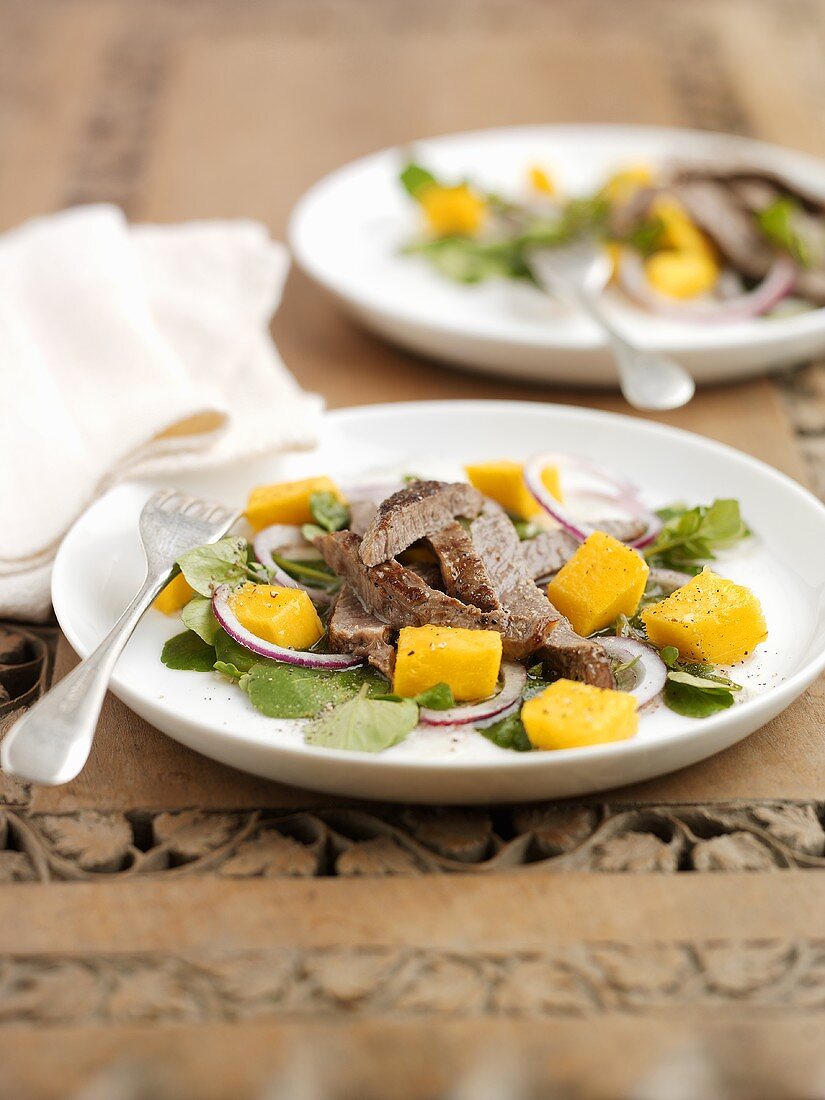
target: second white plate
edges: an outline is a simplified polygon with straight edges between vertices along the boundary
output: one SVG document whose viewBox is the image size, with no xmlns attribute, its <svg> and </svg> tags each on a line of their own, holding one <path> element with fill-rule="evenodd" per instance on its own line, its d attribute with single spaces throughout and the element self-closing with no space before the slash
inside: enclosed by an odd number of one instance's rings
<svg viewBox="0 0 825 1100">
<path fill-rule="evenodd" d="M 474 286 L 457 285 L 433 272 L 424 260 L 400 255 L 400 248 L 418 232 L 418 213 L 398 183 L 398 174 L 411 150 L 389 149 L 344 166 L 315 185 L 296 205 L 288 235 L 297 262 L 365 326 L 409 349 L 465 367 L 546 382 L 615 386 L 615 367 L 596 327 L 586 318 L 556 304 L 528 285 L 499 279 Z M 469 177 L 502 194 L 521 193 L 529 164 L 549 166 L 567 192 L 589 194 L 613 171 L 630 162 L 662 163 L 676 159 L 712 160 L 723 165 L 744 163 L 774 170 L 825 196 L 825 162 L 796 152 L 739 137 L 695 131 L 647 127 L 574 125 L 519 127 L 451 135 L 414 143 L 413 156 L 447 178 Z M 749 376 L 815 356 L 825 350 L 825 308 L 786 318 L 718 325 L 677 323 L 644 314 L 616 299 L 610 302 L 618 322 L 639 346 L 675 355 L 700 383 Z"/>
</svg>

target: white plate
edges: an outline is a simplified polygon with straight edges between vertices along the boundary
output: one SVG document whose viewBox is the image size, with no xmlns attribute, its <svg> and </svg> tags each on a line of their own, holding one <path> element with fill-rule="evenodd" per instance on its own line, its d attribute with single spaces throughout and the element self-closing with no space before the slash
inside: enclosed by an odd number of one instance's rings
<svg viewBox="0 0 825 1100">
<path fill-rule="evenodd" d="M 759 728 L 801 693 L 825 665 L 825 556 L 825 509 L 813 496 L 773 469 L 717 443 L 651 423 L 589 410 L 513 402 L 437 402 L 367 407 L 328 413 L 318 451 L 188 479 L 180 486 L 237 505 L 256 481 L 328 472 L 344 483 L 381 470 L 459 475 L 461 462 L 503 456 L 523 458 L 545 447 L 581 453 L 622 472 L 645 488 L 652 506 L 676 500 L 708 502 L 718 496 L 738 497 L 757 537 L 717 566 L 726 575 L 751 586 L 762 601 L 771 635 L 754 660 L 736 671 L 750 697 L 727 711 L 704 721 L 690 721 L 661 707 L 643 718 L 635 740 L 591 748 L 524 754 L 499 749 L 478 734 L 469 731 L 457 742 L 443 732 L 418 730 L 399 746 L 378 755 L 316 749 L 303 744 L 301 721 L 274 721 L 256 712 L 240 690 L 213 674 L 167 670 L 158 659 L 164 640 L 181 630 L 180 621 L 152 611 L 145 617 L 118 664 L 111 688 L 132 709 L 181 743 L 235 767 L 284 782 L 356 797 L 418 801 L 480 803 L 568 796 L 634 782 L 679 768 L 719 751 Z M 53 601 L 61 627 L 76 650 L 85 656 L 103 637 L 140 583 L 143 566 L 137 536 L 138 511 L 154 485 L 130 484 L 112 490 L 89 509 L 68 534 L 59 551 L 53 576 Z"/>
<path fill-rule="evenodd" d="M 455 284 L 435 273 L 424 259 L 401 256 L 398 249 L 419 231 L 418 213 L 398 182 L 398 172 L 410 150 L 390 149 L 351 163 L 320 181 L 299 201 L 290 223 L 289 238 L 297 262 L 366 326 L 407 348 L 466 367 L 538 380 L 590 385 L 615 385 L 615 369 L 598 331 L 588 319 L 555 304 L 530 286 L 500 279 L 473 286 Z M 783 173 L 815 192 L 825 194 L 825 162 L 792 151 L 738 137 L 694 131 L 646 127 L 573 125 L 520 127 L 453 135 L 417 142 L 412 149 L 416 158 L 447 178 L 470 177 L 503 194 L 523 193 L 528 165 L 538 163 L 548 166 L 568 193 L 590 193 L 616 168 L 638 160 L 654 164 L 678 158 L 754 164 Z M 825 349 L 825 308 L 779 320 L 754 320 L 728 325 L 682 324 L 649 316 L 613 296 L 610 301 L 617 320 L 640 346 L 674 354 L 701 383 L 747 376 L 815 356 Z"/>
</svg>

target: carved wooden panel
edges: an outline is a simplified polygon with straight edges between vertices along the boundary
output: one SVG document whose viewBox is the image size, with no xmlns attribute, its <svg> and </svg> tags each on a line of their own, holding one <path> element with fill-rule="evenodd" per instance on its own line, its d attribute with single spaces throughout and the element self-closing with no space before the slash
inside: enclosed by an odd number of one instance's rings
<svg viewBox="0 0 825 1100">
<path fill-rule="evenodd" d="M 342 808 L 293 813 L 174 811 L 129 814 L 88 811 L 61 815 L 27 814 L 15 809 L 0 810 L 0 882 L 87 881 L 111 876 L 208 874 L 231 878 L 286 876 L 369 876 L 516 871 L 528 873 L 579 871 L 673 874 L 694 871 L 779 871 L 787 869 L 825 869 L 825 805 L 811 802 L 766 802 L 749 805 L 691 805 L 639 808 L 617 805 L 543 804 L 490 811 L 441 808 L 385 807 L 370 811 Z"/>
</svg>

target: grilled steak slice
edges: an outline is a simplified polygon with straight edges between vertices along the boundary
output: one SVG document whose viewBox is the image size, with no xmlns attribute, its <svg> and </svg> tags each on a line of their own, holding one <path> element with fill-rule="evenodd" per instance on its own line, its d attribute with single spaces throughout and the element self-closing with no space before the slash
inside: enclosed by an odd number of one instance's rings
<svg viewBox="0 0 825 1100">
<path fill-rule="evenodd" d="M 560 616 L 553 606 L 537 587 L 528 572 L 521 554 L 521 547 L 515 528 L 505 513 L 497 505 L 487 502 L 482 513 L 471 525 L 471 533 L 474 545 L 496 590 L 501 605 L 508 613 L 508 621 L 504 634 L 504 651 L 506 657 L 521 659 L 536 651 L 542 644 L 545 636 Z"/>
<path fill-rule="evenodd" d="M 454 522 L 437 533 L 429 536 L 429 541 L 438 558 L 445 589 L 447 593 L 465 603 L 472 604 L 484 610 L 494 610 L 500 606 L 497 594 L 484 564 L 474 546 L 472 538 L 460 523 Z"/>
<path fill-rule="evenodd" d="M 533 538 L 521 542 L 521 550 L 528 572 L 535 580 L 558 571 L 575 552 L 579 545 L 576 539 L 562 528 L 542 532 Z M 644 523 L 637 520 L 606 520 L 593 525 L 599 529 L 622 541 L 629 541 L 640 536 L 645 530 Z"/>
<path fill-rule="evenodd" d="M 314 543 L 330 567 L 350 585 L 363 605 L 392 627 L 397 628 L 430 624 L 475 629 L 504 630 L 507 615 L 501 610 L 488 612 L 460 602 L 445 593 L 434 590 L 414 571 L 393 560 L 371 567 L 364 564 L 359 553 L 361 538 L 349 531 L 340 531 L 316 537 Z"/>
<path fill-rule="evenodd" d="M 763 278 L 775 260 L 775 250 L 758 227 L 751 213 L 742 207 L 735 196 L 725 185 L 708 180 L 687 180 L 672 189 L 674 195 L 683 205 L 694 222 L 707 233 L 734 268 L 741 273 L 756 278 Z"/>
<path fill-rule="evenodd" d="M 329 643 L 332 651 L 349 653 L 364 657 L 388 679 L 392 680 L 396 654 L 391 642 L 393 632 L 390 626 L 365 609 L 351 588 L 345 584 L 337 597 L 329 622 Z"/>
<path fill-rule="evenodd" d="M 567 679 L 579 680 L 601 688 L 612 689 L 617 687 L 606 652 L 596 640 L 584 638 L 578 635 L 565 617 L 560 616 L 558 622 L 553 626 L 536 655 L 556 674 Z"/>
<path fill-rule="evenodd" d="M 504 652 L 506 657 L 523 658 L 534 653 L 559 675 L 611 689 L 615 684 L 607 655 L 598 642 L 578 636 L 568 622 L 536 586 L 522 557 L 522 545 L 510 520 L 498 507 L 488 502 L 483 512 L 471 525 L 473 541 L 487 568 L 503 607 L 509 613 L 509 621 L 504 634 Z"/>
<path fill-rule="evenodd" d="M 434 481 L 416 481 L 390 496 L 379 505 L 377 512 L 364 535 L 360 551 L 362 562 L 371 567 L 389 560 L 420 539 L 437 533 L 460 516 L 470 519 L 479 514 L 483 501 L 481 494 L 469 484 Z"/>
</svg>

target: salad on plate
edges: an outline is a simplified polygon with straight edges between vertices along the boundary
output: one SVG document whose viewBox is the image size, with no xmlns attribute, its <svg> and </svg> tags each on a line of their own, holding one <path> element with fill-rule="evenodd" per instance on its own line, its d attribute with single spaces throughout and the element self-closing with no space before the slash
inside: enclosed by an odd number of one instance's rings
<svg viewBox="0 0 825 1100">
<path fill-rule="evenodd" d="M 751 537 L 735 499 L 649 510 L 635 485 L 575 454 L 543 453 L 524 463 L 504 459 L 465 466 L 465 480 L 435 480 L 413 476 L 342 487 L 326 476 L 255 487 L 245 508 L 246 531 L 187 552 L 156 602 L 157 611 L 180 616 L 184 629 L 166 642 L 160 659 L 170 669 L 207 673 L 232 682 L 254 708 L 272 718 L 301 720 L 306 743 L 324 748 L 378 753 L 426 730 L 430 735 L 483 737 L 500 749 L 523 752 L 577 748 L 630 738 L 660 705 L 697 720 L 734 706 L 743 693 L 736 670 L 768 636 L 758 596 L 713 569 L 715 556 Z"/>
<path fill-rule="evenodd" d="M 421 211 L 421 231 L 403 250 L 409 255 L 424 258 L 440 275 L 465 284 L 493 278 L 532 280 L 530 258 L 532 250 L 566 244 L 582 236 L 601 240 L 612 262 L 611 288 L 641 310 L 660 317 L 702 324 L 729 323 L 756 317 L 786 316 L 825 305 L 825 202 L 785 178 L 754 166 L 687 163 L 655 168 L 645 164 L 627 165 L 605 179 L 592 194 L 567 195 L 545 165 L 534 164 L 526 171 L 522 194 L 500 195 L 466 179 L 440 179 L 424 165 L 409 162 L 400 173 L 400 183 Z"/>
</svg>

